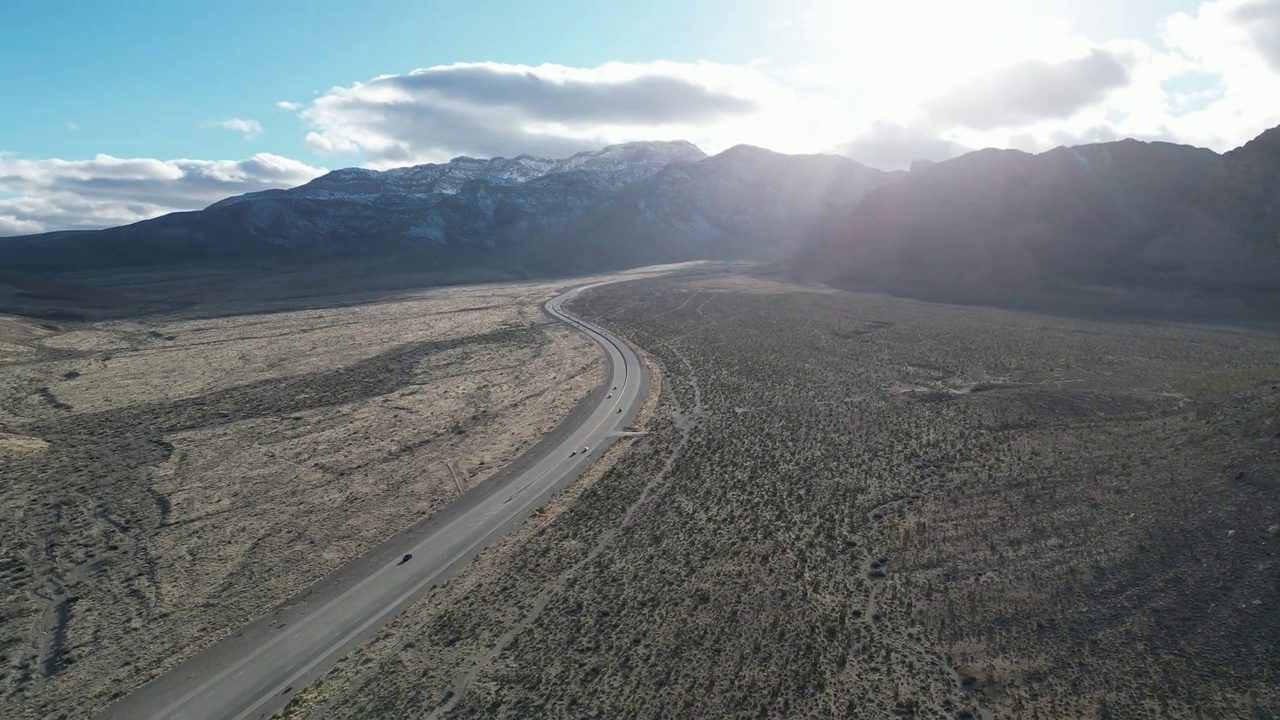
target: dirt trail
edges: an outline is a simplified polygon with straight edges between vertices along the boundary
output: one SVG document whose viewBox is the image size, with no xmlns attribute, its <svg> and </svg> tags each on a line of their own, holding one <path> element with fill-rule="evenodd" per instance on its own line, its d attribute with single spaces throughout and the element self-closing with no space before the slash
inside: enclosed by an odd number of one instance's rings
<svg viewBox="0 0 1280 720">
<path fill-rule="evenodd" d="M 465 493 L 466 489 L 463 482 L 459 477 L 452 463 L 447 460 L 442 460 L 442 462 L 448 470 L 460 496 Z"/>
</svg>

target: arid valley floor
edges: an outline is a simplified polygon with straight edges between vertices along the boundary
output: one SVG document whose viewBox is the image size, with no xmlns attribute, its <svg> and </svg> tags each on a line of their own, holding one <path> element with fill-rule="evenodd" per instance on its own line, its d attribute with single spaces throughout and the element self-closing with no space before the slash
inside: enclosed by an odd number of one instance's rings
<svg viewBox="0 0 1280 720">
<path fill-rule="evenodd" d="M 471 717 L 1267 718 L 1280 713 L 1280 336 L 1273 329 L 1073 319 L 833 291 L 731 275 L 694 275 L 622 282 L 586 292 L 568 309 L 623 336 L 647 353 L 655 378 L 639 435 L 619 444 L 538 514 L 296 696 L 284 716 L 338 718 Z M 3 479 L 0 650 L 6 672 L 0 704 L 18 717 L 82 717 L 436 509 L 534 443 L 599 382 L 596 348 L 540 312 L 558 285 L 527 283 L 423 291 L 345 307 L 183 319 L 164 316 L 90 324 L 1 319 L 0 475 Z"/>
<path fill-rule="evenodd" d="M 3 705 L 34 717 L 83 716 L 275 605 L 385 538 L 433 512 L 532 445 L 600 381 L 600 358 L 590 342 L 542 315 L 540 305 L 553 285 L 505 285 L 437 290 L 349 307 L 170 321 L 120 321 L 66 328 L 56 323 L 5 319 L 0 414 L 0 529 L 6 555 L 0 560 L 0 650 L 5 667 Z"/>
</svg>

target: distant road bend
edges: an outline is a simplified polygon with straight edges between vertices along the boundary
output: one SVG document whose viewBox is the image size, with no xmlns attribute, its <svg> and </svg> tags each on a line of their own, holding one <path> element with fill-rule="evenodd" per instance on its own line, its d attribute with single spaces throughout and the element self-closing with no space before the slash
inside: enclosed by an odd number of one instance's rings
<svg viewBox="0 0 1280 720">
<path fill-rule="evenodd" d="M 560 442 L 542 443 L 501 473 L 440 513 L 444 517 L 413 544 L 402 542 L 384 552 L 364 555 L 365 567 L 327 592 L 322 591 L 243 628 L 240 632 L 202 651 L 106 709 L 99 717 L 117 719 L 185 720 L 265 718 L 284 706 L 296 693 L 436 585 L 444 582 L 488 545 L 514 529 L 555 492 L 580 474 L 636 416 L 646 394 L 647 378 L 639 358 L 627 344 L 601 328 L 563 312 L 562 305 L 585 290 L 611 281 L 574 288 L 546 302 L 545 311 L 589 336 L 605 353 L 608 367 L 606 384 L 596 391 L 597 406 L 579 407 L 580 423 L 556 429 Z"/>
</svg>

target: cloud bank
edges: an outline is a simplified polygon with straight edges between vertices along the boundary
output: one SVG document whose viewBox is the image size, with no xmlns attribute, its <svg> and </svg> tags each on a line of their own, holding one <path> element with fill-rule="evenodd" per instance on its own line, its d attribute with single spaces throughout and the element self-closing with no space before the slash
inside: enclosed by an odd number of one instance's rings
<svg viewBox="0 0 1280 720">
<path fill-rule="evenodd" d="M 927 117 L 935 124 L 985 130 L 1027 124 L 1044 120 L 1060 120 L 1072 117 L 1080 110 L 1103 100 L 1109 91 L 1125 86 L 1130 82 L 1130 71 L 1125 59 L 1103 49 L 1095 49 L 1085 56 L 1057 63 L 1029 60 L 976 79 L 960 86 L 926 105 Z"/>
<path fill-rule="evenodd" d="M 1255 48 L 1270 65 L 1272 69 L 1280 73 L 1280 0 L 1252 0 L 1231 7 L 1229 11 L 1231 18 L 1252 40 Z"/>
<path fill-rule="evenodd" d="M 530 154 L 557 157 L 622 139 L 674 139 L 719 122 L 749 116 L 761 111 L 760 78 L 747 69 L 708 64 L 657 63 L 642 65 L 613 63 L 594 68 L 576 68 L 557 65 L 524 66 L 493 63 L 466 63 L 420 69 L 406 74 L 388 75 L 347 87 L 334 87 L 307 105 L 282 101 L 280 107 L 298 112 L 311 128 L 305 140 L 310 150 L 331 156 L 364 153 L 366 164 L 377 167 L 446 160 L 459 155 L 488 156 Z"/>
<path fill-rule="evenodd" d="M 134 222 L 169 212 L 201 208 L 228 196 L 273 188 L 297 186 L 326 171 L 279 155 L 260 153 L 248 159 L 236 161 L 129 159 L 102 155 L 84 161 L 12 159 L 0 156 L 0 194 L 14 197 L 0 197 L 0 235 L 25 234 L 49 230 L 97 228 Z"/>
</svg>

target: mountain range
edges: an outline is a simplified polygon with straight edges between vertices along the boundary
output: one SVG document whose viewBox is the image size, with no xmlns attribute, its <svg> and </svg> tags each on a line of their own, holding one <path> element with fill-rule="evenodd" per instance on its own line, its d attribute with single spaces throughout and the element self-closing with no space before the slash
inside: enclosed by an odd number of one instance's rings
<svg viewBox="0 0 1280 720">
<path fill-rule="evenodd" d="M 886 173 L 834 155 L 786 155 L 743 144 L 696 163 L 673 163 L 646 179 L 628 187 L 575 220 L 552 227 L 533 240 L 553 265 L 579 271 L 701 259 L 774 261 L 790 256 L 831 212 L 855 203 L 870 191 L 894 182 L 902 173 Z"/>
<path fill-rule="evenodd" d="M 333 171 L 302 186 L 231 197 L 200 211 L 176 213 L 118 228 L 0 239 L 0 268 L 25 274 L 251 262 L 323 263 L 331 259 L 384 258 L 431 269 L 486 268 L 520 273 L 565 274 L 697 259 L 744 259 L 774 263 L 773 270 L 791 279 L 940 300 L 1045 308 L 1160 307 L 1177 311 L 1194 306 L 1234 312 L 1280 314 L 1280 127 L 1226 154 L 1177 144 L 1133 140 L 1058 148 L 1038 154 L 988 148 L 940 163 L 916 163 L 909 172 L 883 172 L 835 155 L 786 155 L 741 144 L 711 157 L 684 141 L 626 143 L 562 158 L 470 158 L 382 171 L 352 168 Z"/>
<path fill-rule="evenodd" d="M 778 227 L 779 219 L 809 225 L 834 202 L 852 202 L 890 176 L 844 158 L 829 156 L 788 156 L 743 146 L 710 158 L 690 142 L 630 142 L 557 160 L 535 157 L 478 159 L 463 156 L 448 162 L 381 171 L 354 168 L 336 170 L 296 188 L 252 193 L 222 200 L 201 211 L 175 213 L 125 226 L 98 231 L 53 233 L 0 240 L 0 266 L 30 272 L 148 266 L 269 258 L 315 261 L 328 258 L 402 256 L 431 267 L 477 266 L 556 271 L 552 256 L 573 261 L 580 269 L 589 255 L 593 269 L 677 256 L 778 257 L 774 244 L 762 231 Z M 637 230 L 604 231 L 602 225 L 636 203 L 654 210 L 633 217 Z M 684 250 L 679 238 L 654 236 L 667 231 L 680 233 L 682 222 L 707 253 Z M 753 244 L 738 239 L 742 229 L 756 227 Z M 656 242 L 653 248 L 625 247 L 629 242 Z M 649 223 L 655 211 L 666 225 Z"/>
<path fill-rule="evenodd" d="M 1177 311 L 1194 307 L 1272 315 L 1280 310 L 1280 128 L 1276 128 L 1227 153 L 1168 143 L 1130 140 L 1059 148 L 1035 155 L 1013 150 L 983 150 L 913 171 L 898 182 L 868 194 L 861 202 L 830 215 L 789 264 L 793 277 L 845 287 L 885 291 L 944 301 L 976 302 L 1035 308 L 1128 306 Z"/>
</svg>

